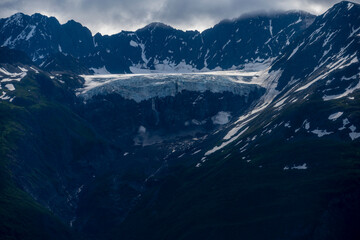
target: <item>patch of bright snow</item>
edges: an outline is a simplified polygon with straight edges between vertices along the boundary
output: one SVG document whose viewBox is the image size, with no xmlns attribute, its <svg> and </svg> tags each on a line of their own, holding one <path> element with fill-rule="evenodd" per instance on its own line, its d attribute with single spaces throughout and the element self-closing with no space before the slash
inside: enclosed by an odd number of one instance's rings
<svg viewBox="0 0 360 240">
<path fill-rule="evenodd" d="M 23 72 L 27 72 L 28 70 L 19 66 L 17 67 Z"/>
<path fill-rule="evenodd" d="M 13 78 L 17 78 L 12 80 L 8 80 L 4 79 L 0 81 L 2 82 L 11 81 L 15 80 L 13 81 L 19 81 L 24 77 L 26 76 L 26 71 L 24 71 L 20 73 L 11 73 L 6 70 L 7 69 L 1 68 L 0 67 L 0 71 L 1 73 L 6 75 L 10 77 L 10 78 L 7 79 Z"/>
<path fill-rule="evenodd" d="M 352 93 L 356 90 L 360 89 L 360 80 L 357 85 L 351 88 L 352 87 L 348 87 L 345 91 L 344 93 L 336 95 L 327 96 L 323 96 L 323 100 L 326 101 L 339 99 L 347 96 Z"/>
<path fill-rule="evenodd" d="M 353 125 L 348 128 L 351 130 L 351 133 L 349 133 L 350 138 L 353 140 L 354 140 L 360 137 L 360 133 L 356 132 L 355 132 L 357 128 Z"/>
<path fill-rule="evenodd" d="M 36 26 L 32 25 L 31 27 L 30 25 L 31 29 L 26 38 L 26 42 L 27 41 L 31 38 L 32 38 L 35 32 Z"/>
<path fill-rule="evenodd" d="M 330 120 L 335 121 L 344 114 L 342 113 L 344 112 L 339 112 L 332 114 L 327 118 Z"/>
<path fill-rule="evenodd" d="M 346 129 L 346 125 L 350 124 L 349 120 L 346 118 L 344 119 L 343 120 L 343 126 L 337 130 L 343 131 L 342 130 Z"/>
<path fill-rule="evenodd" d="M 282 169 L 284 170 L 291 170 L 289 169 L 294 170 L 306 170 L 307 168 L 307 164 L 305 163 L 302 165 L 297 165 L 299 166 L 294 165 L 290 168 L 291 167 L 286 166 Z"/>
<path fill-rule="evenodd" d="M 353 132 L 356 131 L 357 128 L 353 125 L 348 128 Z"/>
<path fill-rule="evenodd" d="M 220 146 L 216 146 L 212 149 L 206 152 L 205 155 L 206 156 L 210 155 L 221 149 L 225 147 L 236 140 L 237 139 L 250 128 L 248 127 L 246 128 L 237 135 L 233 137 L 229 140 L 225 142 L 223 142 Z"/>
<path fill-rule="evenodd" d="M 142 134 L 146 133 L 146 128 L 144 126 L 140 126 L 138 130 L 138 133 Z"/>
<path fill-rule="evenodd" d="M 190 155 L 195 155 L 201 152 L 201 150 L 198 150 L 194 152 Z"/>
<path fill-rule="evenodd" d="M 32 67 L 30 67 L 34 72 L 38 74 L 40 72 L 38 70 Z"/>
<path fill-rule="evenodd" d="M 305 129 L 308 130 L 310 129 L 310 122 L 307 121 L 309 120 L 305 120 L 303 123 Z"/>
<path fill-rule="evenodd" d="M 332 134 L 334 132 L 327 132 L 326 130 L 322 130 L 316 129 L 317 130 L 313 130 L 312 133 L 317 135 L 319 137 L 323 137 L 323 136 Z"/>
<path fill-rule="evenodd" d="M 228 123 L 229 123 L 231 115 L 229 112 L 225 112 L 221 111 L 216 115 L 211 118 L 214 125 L 215 124 L 220 125 L 224 125 Z"/>
<path fill-rule="evenodd" d="M 10 98 L 10 97 L 5 95 L 7 94 L 4 92 L 2 92 L 1 96 L 0 94 L 0 99 L 5 100 L 11 99 Z"/>
<path fill-rule="evenodd" d="M 288 98 L 289 97 L 286 97 L 277 102 L 274 106 L 274 108 L 277 108 L 283 105 Z"/>
<path fill-rule="evenodd" d="M 97 75 L 110 74 L 110 71 L 109 73 L 105 66 L 104 66 L 100 68 L 90 68 L 90 70 L 94 71 L 94 74 Z"/>
<path fill-rule="evenodd" d="M 15 89 L 14 85 L 12 84 L 6 84 L 5 87 L 10 91 L 14 91 Z"/>
<path fill-rule="evenodd" d="M 130 42 L 130 46 L 134 47 L 138 47 L 139 46 L 138 43 L 134 42 L 136 41 L 131 40 Z"/>
<path fill-rule="evenodd" d="M 350 138 L 353 140 L 354 140 L 360 137 L 360 133 L 358 132 L 353 132 L 349 133 Z"/>
</svg>

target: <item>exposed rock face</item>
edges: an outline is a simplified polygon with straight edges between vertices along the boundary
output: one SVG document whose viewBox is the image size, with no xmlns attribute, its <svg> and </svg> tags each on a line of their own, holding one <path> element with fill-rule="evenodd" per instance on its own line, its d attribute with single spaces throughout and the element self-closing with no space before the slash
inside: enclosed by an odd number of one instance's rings
<svg viewBox="0 0 360 240">
<path fill-rule="evenodd" d="M 87 28 L 72 20 L 62 25 L 54 18 L 36 14 L 30 16 L 19 13 L 7 18 L 0 20 L 0 45 L 24 51 L 37 63 L 44 67 L 54 58 L 54 54 L 59 53 L 72 56 L 88 68 L 101 69 L 114 73 L 134 72 L 154 70 L 159 71 L 196 71 L 202 69 L 229 69 L 234 67 L 241 68 L 250 63 L 260 63 L 278 56 L 283 50 L 288 45 L 310 25 L 316 16 L 303 12 L 287 12 L 278 14 L 255 16 L 245 16 L 237 19 L 223 21 L 213 27 L 201 33 L 196 31 L 181 31 L 161 23 L 153 23 L 134 32 L 123 32 L 110 36 L 97 34 L 93 37 Z M 84 69 L 83 73 L 88 72 Z"/>
</svg>

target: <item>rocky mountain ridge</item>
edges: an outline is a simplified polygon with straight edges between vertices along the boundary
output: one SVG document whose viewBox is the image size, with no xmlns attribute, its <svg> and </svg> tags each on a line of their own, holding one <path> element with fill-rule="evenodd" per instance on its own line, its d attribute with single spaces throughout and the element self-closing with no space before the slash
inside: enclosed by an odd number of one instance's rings
<svg viewBox="0 0 360 240">
<path fill-rule="evenodd" d="M 297 11 L 290 11 L 281 13 L 265 15 L 241 17 L 237 19 L 223 21 L 213 27 L 202 32 L 194 31 L 181 31 L 161 23 L 152 23 L 134 32 L 124 31 L 110 36 L 97 33 L 94 37 L 87 28 L 72 20 L 61 25 L 56 18 L 35 14 L 30 16 L 20 13 L 0 20 L 0 45 L 24 51 L 30 56 L 33 61 L 49 70 L 57 71 L 56 67 L 49 68 L 52 58 L 57 54 L 61 53 L 75 58 L 72 62 L 79 61 L 83 67 L 92 70 L 96 73 L 134 73 L 148 71 L 165 72 L 172 71 L 189 72 L 203 70 L 242 68 L 249 64 L 266 62 L 279 55 L 286 46 L 311 24 L 315 17 L 309 13 Z M 66 69 L 66 65 L 62 65 L 63 69 Z M 85 69 L 82 73 L 86 73 Z"/>
</svg>

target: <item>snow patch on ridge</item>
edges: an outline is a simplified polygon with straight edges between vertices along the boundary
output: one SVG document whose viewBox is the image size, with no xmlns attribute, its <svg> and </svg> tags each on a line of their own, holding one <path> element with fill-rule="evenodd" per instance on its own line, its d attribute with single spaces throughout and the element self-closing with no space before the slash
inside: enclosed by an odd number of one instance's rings
<svg viewBox="0 0 360 240">
<path fill-rule="evenodd" d="M 26 38 L 26 42 L 27 41 L 34 36 L 35 31 L 36 27 L 37 26 L 32 26 L 34 25 L 30 26 L 31 29 Z"/>
<path fill-rule="evenodd" d="M 268 107 L 272 103 L 274 99 L 279 93 L 276 89 L 277 84 L 282 72 L 281 70 L 277 71 L 269 72 L 269 69 L 266 69 L 258 73 L 258 77 L 255 78 L 250 82 L 258 84 L 268 90 L 264 95 L 259 101 L 259 103 L 255 106 L 253 110 L 246 114 L 242 116 L 236 121 L 234 122 L 234 126 L 226 135 L 223 139 L 224 141 L 218 146 L 216 146 L 212 149 L 206 152 L 205 155 L 206 156 L 210 155 L 222 149 L 231 143 L 235 141 L 241 137 L 249 128 L 249 123 L 258 116 L 258 113 L 262 111 Z M 239 134 L 238 132 L 241 130 Z"/>
<path fill-rule="evenodd" d="M 332 114 L 327 118 L 330 120 L 335 121 L 344 114 L 342 113 L 344 112 L 339 112 Z"/>
<path fill-rule="evenodd" d="M 360 138 L 360 132 L 355 132 L 357 128 L 353 125 L 349 127 L 349 128 L 351 132 L 350 131 L 349 135 L 352 140 L 357 140 L 355 139 Z"/>
<path fill-rule="evenodd" d="M 317 135 L 319 137 L 323 137 L 323 136 L 332 134 L 334 132 L 327 132 L 327 130 L 323 130 L 315 129 L 317 130 L 313 130 L 312 133 Z"/>
<path fill-rule="evenodd" d="M 10 91 L 14 91 L 15 89 L 14 85 L 12 84 L 6 84 L 5 87 Z"/>
<path fill-rule="evenodd" d="M 139 46 L 138 43 L 134 42 L 136 41 L 131 40 L 129 44 L 130 44 L 130 46 L 134 47 L 138 47 Z"/>
<path fill-rule="evenodd" d="M 304 164 L 296 166 L 297 165 L 293 165 L 291 168 L 287 166 L 285 166 L 283 170 L 290 170 L 288 169 L 295 170 L 306 170 L 308 168 L 306 163 L 304 163 Z"/>
<path fill-rule="evenodd" d="M 106 68 L 104 65 L 103 67 L 99 68 L 90 68 L 90 70 L 94 71 L 94 74 L 97 75 L 110 74 L 110 73 Z"/>
<path fill-rule="evenodd" d="M 222 149 L 228 145 L 233 142 L 237 139 L 250 128 L 248 127 L 246 128 L 237 135 L 229 140 L 230 141 L 223 142 L 220 146 L 216 146 L 212 149 L 206 152 L 205 155 L 206 156 L 208 156 L 216 152 L 221 149 Z"/>
<path fill-rule="evenodd" d="M 335 95 L 331 95 L 327 96 L 328 95 L 323 96 L 323 100 L 326 101 L 339 99 L 347 96 L 350 94 L 351 94 L 356 90 L 360 89 L 360 80 L 357 85 L 353 87 L 350 87 L 346 88 L 344 93 Z"/>
</svg>

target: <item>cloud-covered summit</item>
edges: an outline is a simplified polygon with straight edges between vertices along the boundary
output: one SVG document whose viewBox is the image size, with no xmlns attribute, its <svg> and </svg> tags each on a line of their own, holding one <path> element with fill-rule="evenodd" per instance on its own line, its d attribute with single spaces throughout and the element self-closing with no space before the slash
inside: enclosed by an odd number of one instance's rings
<svg viewBox="0 0 360 240">
<path fill-rule="evenodd" d="M 154 0 L 150 1 L 144 0 L 64 0 L 60 1 L 54 0 L 0 0 L 0 17 L 7 17 L 17 12 L 23 12 L 27 14 L 31 14 L 38 12 L 45 15 L 54 16 L 63 22 L 73 19 L 89 27 L 93 33 L 100 32 L 103 34 L 111 34 L 116 33 L 122 30 L 135 30 L 144 26 L 152 22 L 162 22 L 183 30 L 188 29 L 196 29 L 201 31 L 213 25 L 223 19 L 234 18 L 238 17 L 242 14 L 252 12 L 269 12 L 277 10 L 303 10 L 308 11 L 314 14 L 320 14 L 339 0 L 295 0 L 291 1 L 277 0 L 270 1 L 266 0 L 184 0 L 180 1 L 176 0 Z M 355 0 L 354 2 L 360 3 L 360 0 Z"/>
</svg>

